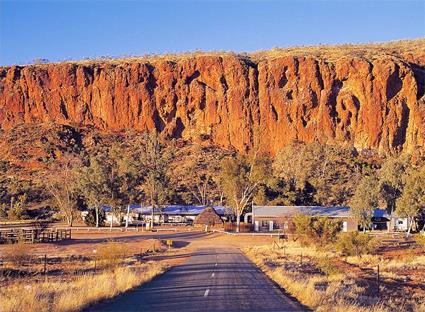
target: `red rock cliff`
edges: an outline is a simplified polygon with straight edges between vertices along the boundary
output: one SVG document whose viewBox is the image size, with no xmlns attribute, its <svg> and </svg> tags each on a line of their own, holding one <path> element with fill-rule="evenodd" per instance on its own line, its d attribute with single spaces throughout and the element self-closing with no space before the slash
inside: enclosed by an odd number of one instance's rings
<svg viewBox="0 0 425 312">
<path fill-rule="evenodd" d="M 217 54 L 181 57 L 176 59 L 157 58 L 149 59 L 69 63 L 4 67 L 0 69 L 0 128 L 7 129 L 19 123 L 52 122 L 94 126 L 107 130 L 117 130 L 125 128 L 145 129 L 156 128 L 167 136 L 194 140 L 207 139 L 220 146 L 246 150 L 259 141 L 263 150 L 274 154 L 283 146 L 294 140 L 309 142 L 316 140 L 324 143 L 352 145 L 358 148 L 372 148 L 381 151 L 408 151 L 425 145 L 425 101 L 424 97 L 425 59 L 411 54 L 405 57 L 386 56 L 375 58 L 349 55 L 333 59 L 306 54 L 302 56 L 287 54 L 263 57 Z"/>
</svg>

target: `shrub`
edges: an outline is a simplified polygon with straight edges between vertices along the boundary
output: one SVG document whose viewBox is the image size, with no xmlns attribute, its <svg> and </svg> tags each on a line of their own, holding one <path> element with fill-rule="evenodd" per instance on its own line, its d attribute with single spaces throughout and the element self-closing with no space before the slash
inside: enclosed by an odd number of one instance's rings
<svg viewBox="0 0 425 312">
<path fill-rule="evenodd" d="M 87 214 L 84 219 L 85 224 L 89 226 L 96 226 L 96 210 L 94 209 L 89 209 Z M 99 226 L 101 227 L 105 225 L 105 221 L 106 217 L 105 213 L 103 209 L 99 209 Z"/>
<path fill-rule="evenodd" d="M 317 267 L 324 273 L 329 276 L 339 274 L 341 273 L 340 269 L 332 262 L 332 259 L 328 258 L 319 258 L 319 259 L 316 264 Z"/>
<path fill-rule="evenodd" d="M 22 242 L 19 242 L 15 244 L 8 245 L 5 251 L 5 256 L 6 260 L 11 262 L 17 265 L 20 265 L 29 260 L 30 256 L 30 247 L 29 245 Z"/>
<path fill-rule="evenodd" d="M 303 215 L 299 215 L 294 217 L 294 221 L 296 232 L 301 238 L 301 243 L 313 244 L 320 245 L 324 245 L 336 241 L 337 235 L 341 230 L 342 226 L 341 222 L 331 219 L 327 217 L 312 217 Z"/>
<path fill-rule="evenodd" d="M 420 232 L 419 234 L 415 235 L 415 239 L 416 243 L 420 246 L 425 247 L 425 231 Z"/>
<path fill-rule="evenodd" d="M 343 255 L 348 256 L 361 256 L 364 254 L 370 254 L 375 252 L 377 245 L 376 239 L 370 237 L 366 234 L 357 232 L 351 232 L 347 233 L 341 233 L 338 238 L 335 245 L 336 249 Z"/>
<path fill-rule="evenodd" d="M 97 259 L 103 263 L 106 267 L 113 267 L 118 265 L 120 261 L 126 257 L 127 253 L 125 245 L 121 243 L 114 241 L 110 241 L 106 243 L 101 245 L 97 250 Z"/>
<path fill-rule="evenodd" d="M 27 194 L 23 194 L 15 198 L 14 195 L 11 199 L 10 205 L 3 204 L 1 208 L 0 209 L 0 214 L 10 220 L 21 220 L 28 219 L 29 217 L 27 208 L 25 206 L 27 199 Z"/>
</svg>

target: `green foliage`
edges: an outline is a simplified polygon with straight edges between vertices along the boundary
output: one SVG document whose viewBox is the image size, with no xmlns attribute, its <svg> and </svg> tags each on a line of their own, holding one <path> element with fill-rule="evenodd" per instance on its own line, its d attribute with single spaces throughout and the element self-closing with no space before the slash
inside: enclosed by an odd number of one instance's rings
<svg viewBox="0 0 425 312">
<path fill-rule="evenodd" d="M 379 171 L 379 186 L 380 196 L 382 200 L 386 203 L 386 208 L 389 213 L 395 212 L 396 205 L 396 201 L 402 194 L 404 186 L 404 179 L 407 166 L 408 168 L 407 160 L 403 159 L 392 158 L 388 158 L 381 167 Z"/>
<path fill-rule="evenodd" d="M 33 193 L 32 185 L 30 182 L 16 178 L 15 176 L 11 176 L 4 179 L 1 184 L 0 189 L 0 218 L 4 219 L 13 220 L 20 220 L 29 218 L 29 212 L 28 208 L 29 194 Z"/>
<path fill-rule="evenodd" d="M 157 131 L 152 131 L 143 135 L 143 142 L 141 146 L 140 161 L 144 171 L 144 179 L 142 183 L 142 189 L 146 195 L 148 201 L 154 205 L 160 205 L 166 202 L 170 195 L 167 188 L 169 186 L 169 178 L 167 174 L 168 163 L 172 156 L 172 151 L 168 149 L 161 143 Z"/>
<path fill-rule="evenodd" d="M 299 191 L 296 189 L 294 185 L 286 181 L 282 178 L 278 178 L 273 176 L 268 179 L 266 184 L 262 184 L 259 186 L 257 194 L 254 197 L 254 202 L 259 205 L 292 205 L 297 204 L 297 202 L 302 196 Z"/>
<path fill-rule="evenodd" d="M 341 230 L 342 226 L 342 222 L 326 217 L 314 217 L 303 215 L 298 215 L 293 218 L 293 220 L 296 228 L 296 232 L 300 237 L 302 243 L 309 244 L 313 244 L 323 246 L 330 243 L 336 241 L 337 235 Z"/>
<path fill-rule="evenodd" d="M 68 226 L 72 226 L 74 221 L 80 216 L 79 212 L 80 204 L 80 195 L 78 185 L 78 177 L 75 170 L 80 164 L 77 158 L 69 157 L 71 158 L 64 158 L 61 162 L 57 164 L 56 174 L 48 177 L 47 190 L 51 197 L 52 203 L 58 212 L 60 217 L 67 222 Z"/>
<path fill-rule="evenodd" d="M 264 158 L 241 156 L 224 158 L 221 163 L 221 185 L 226 198 L 226 203 L 233 208 L 234 215 L 239 219 L 239 217 L 243 212 L 258 190 L 258 187 L 267 180 L 269 168 L 268 160 Z"/>
<path fill-rule="evenodd" d="M 144 134 L 142 138 L 143 140 L 140 146 L 140 163 L 144 173 L 144 178 L 140 186 L 145 196 L 144 199 L 157 209 L 161 209 L 161 206 L 165 204 L 173 195 L 173 189 L 168 176 L 169 164 L 174 151 L 173 148 L 166 148 L 160 141 L 158 133 L 154 130 Z"/>
<path fill-rule="evenodd" d="M 28 210 L 26 206 L 27 199 L 27 195 L 23 193 L 23 195 L 16 196 L 18 197 L 12 196 L 10 199 L 10 203 L 6 203 L 0 204 L 0 218 L 2 219 L 15 220 L 21 220 L 28 219 L 29 217 Z"/>
<path fill-rule="evenodd" d="M 366 234 L 357 232 L 349 232 L 347 233 L 342 233 L 338 236 L 338 240 L 336 241 L 335 246 L 338 252 L 345 256 L 361 256 L 367 254 L 374 253 L 377 247 L 377 243 L 376 239 L 370 237 Z"/>
<path fill-rule="evenodd" d="M 107 201 L 108 187 L 108 177 L 110 176 L 108 172 L 107 163 L 101 155 L 97 155 L 90 158 L 88 166 L 83 166 L 76 170 L 76 174 L 78 175 L 77 186 L 80 192 L 84 198 L 86 203 L 93 211 L 88 212 L 95 212 L 95 216 L 94 226 L 101 226 L 100 217 L 100 206 Z"/>
<path fill-rule="evenodd" d="M 351 214 L 361 227 L 365 230 L 370 227 L 373 214 L 374 210 L 377 206 L 378 202 L 378 179 L 374 176 L 365 176 L 359 183 L 353 196 L 350 201 L 350 212 Z"/>
<path fill-rule="evenodd" d="M 216 201 L 220 196 L 218 188 L 219 174 L 218 176 L 219 168 L 219 163 L 220 155 L 213 157 L 205 153 L 203 148 L 199 146 L 195 149 L 194 153 L 183 167 L 181 171 L 175 168 L 174 174 L 181 174 L 177 179 L 186 179 L 189 190 L 188 194 L 181 194 L 185 197 L 185 201 L 191 203 L 197 203 L 200 205 L 207 205 L 214 201 Z M 181 188 L 180 191 L 184 191 Z"/>
<path fill-rule="evenodd" d="M 88 209 L 88 212 L 84 219 L 85 224 L 89 226 L 100 226 L 100 227 L 104 226 L 106 217 L 104 210 L 100 209 L 99 208 L 98 213 L 95 208 L 92 208 Z"/>
<path fill-rule="evenodd" d="M 355 183 L 362 174 L 361 160 L 357 158 L 355 150 L 336 146 L 332 146 L 315 143 L 308 144 L 298 143 L 293 143 L 283 148 L 276 157 L 273 166 L 275 176 L 284 179 L 289 185 L 293 185 L 297 191 L 295 200 L 291 201 L 297 204 L 310 205 L 318 204 L 323 205 L 337 205 L 346 204 L 355 189 Z"/>
<path fill-rule="evenodd" d="M 329 276 L 330 276 L 342 273 L 338 266 L 333 263 L 332 258 L 319 258 L 316 264 L 317 267 L 324 273 Z"/>
<path fill-rule="evenodd" d="M 407 175 L 405 182 L 405 186 L 401 197 L 397 199 L 396 206 L 396 211 L 398 215 L 409 218 L 412 224 L 415 217 L 420 215 L 424 215 L 425 207 L 425 165 L 415 170 L 411 170 Z M 411 227 L 410 225 L 409 230 L 410 234 Z"/>
</svg>

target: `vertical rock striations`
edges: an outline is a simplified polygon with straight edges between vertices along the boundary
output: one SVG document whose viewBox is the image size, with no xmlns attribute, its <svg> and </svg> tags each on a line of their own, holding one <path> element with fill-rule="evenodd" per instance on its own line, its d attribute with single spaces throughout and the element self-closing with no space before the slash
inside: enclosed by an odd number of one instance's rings
<svg viewBox="0 0 425 312">
<path fill-rule="evenodd" d="M 105 130 L 117 130 L 128 128 L 142 130 L 157 128 L 164 136 L 192 140 L 209 140 L 218 146 L 246 151 L 258 141 L 262 150 L 274 154 L 282 147 L 294 140 L 306 142 L 317 141 L 329 144 L 352 145 L 359 149 L 370 148 L 385 152 L 410 151 L 425 144 L 425 99 L 424 94 L 425 62 L 392 57 L 370 59 L 352 56 L 330 61 L 323 57 L 289 55 L 259 58 L 229 54 L 213 54 L 183 57 L 177 59 L 125 60 L 102 62 L 89 62 L 4 67 L 0 68 L 0 128 L 7 129 L 21 123 L 44 123 L 48 122 L 77 125 L 92 125 Z"/>
</svg>

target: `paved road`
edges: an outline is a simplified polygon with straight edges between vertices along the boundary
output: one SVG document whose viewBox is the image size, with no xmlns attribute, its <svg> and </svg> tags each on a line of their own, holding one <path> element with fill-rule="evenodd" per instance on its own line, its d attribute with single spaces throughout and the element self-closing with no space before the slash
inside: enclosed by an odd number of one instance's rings
<svg viewBox="0 0 425 312">
<path fill-rule="evenodd" d="M 236 248 L 201 248 L 194 252 L 192 256 L 184 263 L 173 268 L 158 278 L 147 284 L 125 294 L 111 301 L 100 304 L 91 308 L 90 311 L 165 311 L 169 312 L 174 311 L 184 312 L 199 311 L 298 311 L 305 310 L 297 303 L 285 295 L 255 266 Z"/>
</svg>

